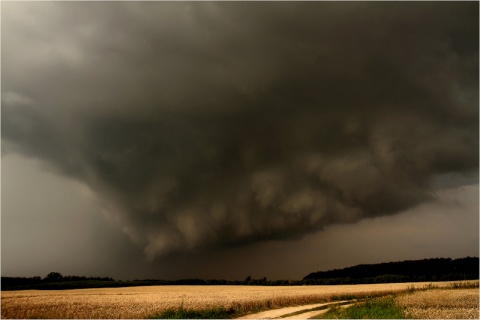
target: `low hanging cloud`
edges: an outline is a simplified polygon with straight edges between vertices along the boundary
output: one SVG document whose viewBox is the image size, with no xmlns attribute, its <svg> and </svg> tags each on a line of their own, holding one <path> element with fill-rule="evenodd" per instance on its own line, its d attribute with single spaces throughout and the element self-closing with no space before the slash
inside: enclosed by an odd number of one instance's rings
<svg viewBox="0 0 480 320">
<path fill-rule="evenodd" d="M 149 260 L 168 253 L 234 245 L 268 239 L 292 239 L 335 223 L 352 223 L 366 217 L 393 214 L 430 200 L 435 177 L 448 173 L 468 173 L 478 171 L 478 2 L 333 3 L 329 2 L 273 3 L 163 2 L 75 3 L 3 3 L 2 7 L 2 154 L 17 153 L 42 159 L 60 174 L 82 181 L 101 199 L 107 215 L 143 249 Z"/>
</svg>

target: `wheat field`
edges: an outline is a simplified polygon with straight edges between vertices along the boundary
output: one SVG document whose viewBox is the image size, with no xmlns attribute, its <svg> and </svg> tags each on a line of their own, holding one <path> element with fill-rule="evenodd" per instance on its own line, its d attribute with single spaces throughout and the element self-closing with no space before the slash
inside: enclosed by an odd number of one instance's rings
<svg viewBox="0 0 480 320">
<path fill-rule="evenodd" d="M 419 291 L 412 294 L 398 296 L 396 300 L 401 306 L 405 307 L 408 318 L 421 319 L 479 319 L 479 288 L 475 289 L 438 290 Z"/>
<path fill-rule="evenodd" d="M 320 302 L 329 301 L 335 296 L 350 295 L 362 296 L 374 294 L 401 292 L 412 286 L 421 288 L 429 283 L 397 283 L 389 284 L 342 285 L 330 286 L 179 286 L 159 286 L 62 290 L 43 290 L 1 291 L 1 318 L 102 318 L 145 318 L 171 308 L 201 309 L 213 307 L 224 307 L 244 311 L 272 308 Z M 437 287 L 450 286 L 449 282 L 434 283 Z"/>
</svg>

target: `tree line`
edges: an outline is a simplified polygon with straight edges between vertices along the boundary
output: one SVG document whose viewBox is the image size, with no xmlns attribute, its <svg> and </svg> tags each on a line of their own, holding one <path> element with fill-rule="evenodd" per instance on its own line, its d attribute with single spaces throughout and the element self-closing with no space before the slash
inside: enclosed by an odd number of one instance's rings
<svg viewBox="0 0 480 320">
<path fill-rule="evenodd" d="M 359 265 L 342 269 L 336 269 L 328 271 L 322 271 L 311 273 L 302 279 L 309 284 L 334 284 L 377 283 L 400 282 L 446 281 L 479 279 L 479 257 L 467 257 L 453 260 L 449 258 L 441 258 L 417 260 L 412 260 L 375 264 L 367 264 Z"/>
<path fill-rule="evenodd" d="M 116 281 L 110 277 L 96 277 L 74 276 L 64 276 L 58 272 L 50 272 L 43 280 L 40 276 L 28 277 L 1 277 L 1 290 L 11 290 L 34 289 L 43 289 L 72 288 L 84 288 L 97 285 L 107 285 Z"/>
<path fill-rule="evenodd" d="M 112 287 L 146 286 L 161 285 L 254 285 L 277 286 L 308 285 L 366 284 L 377 283 L 440 281 L 472 280 L 479 279 L 479 257 L 467 257 L 459 259 L 442 258 L 383 263 L 377 264 L 366 264 L 340 269 L 310 273 L 301 280 L 269 280 L 265 277 L 256 280 L 249 276 L 244 280 L 213 280 L 195 279 L 165 280 L 152 279 L 134 280 L 124 281 L 106 277 L 64 276 L 57 272 L 51 272 L 44 278 L 38 277 L 1 277 L 1 290 L 11 290 L 34 289 L 47 290 Z"/>
<path fill-rule="evenodd" d="M 168 280 L 151 279 L 133 280 L 116 280 L 108 277 L 104 278 L 98 277 L 70 276 L 63 276 L 57 272 L 52 272 L 43 279 L 39 276 L 31 277 L 1 277 L 1 290 L 23 290 L 27 289 L 52 290 L 90 288 L 119 287 L 142 286 L 167 285 L 298 285 L 301 281 L 287 280 L 269 280 L 265 277 L 258 279 L 253 279 L 249 276 L 244 281 L 234 280 L 212 279 L 208 280 L 202 279 L 190 279 Z"/>
</svg>

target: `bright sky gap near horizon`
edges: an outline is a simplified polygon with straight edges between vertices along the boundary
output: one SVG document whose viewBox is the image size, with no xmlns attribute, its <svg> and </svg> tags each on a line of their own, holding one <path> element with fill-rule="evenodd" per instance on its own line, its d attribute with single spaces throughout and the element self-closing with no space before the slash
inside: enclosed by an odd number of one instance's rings
<svg viewBox="0 0 480 320">
<path fill-rule="evenodd" d="M 479 256 L 479 2 L 1 2 L 1 147 L 1 276 L 44 276 L 53 270 L 65 275 L 108 276 L 118 279 L 169 279 L 192 278 L 242 280 L 246 278 L 299 279 L 312 272 L 360 264 L 442 257 Z"/>
</svg>

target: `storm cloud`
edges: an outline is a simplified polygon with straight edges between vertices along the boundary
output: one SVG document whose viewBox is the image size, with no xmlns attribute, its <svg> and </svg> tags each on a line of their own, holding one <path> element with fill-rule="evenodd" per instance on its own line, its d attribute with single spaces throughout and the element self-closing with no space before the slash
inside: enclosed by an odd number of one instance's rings
<svg viewBox="0 0 480 320">
<path fill-rule="evenodd" d="M 110 221 L 123 230 L 144 252 L 148 260 L 173 252 L 202 250 L 264 240 L 297 238 L 336 223 L 355 223 L 361 219 L 394 214 L 430 200 L 441 175 L 478 173 L 478 60 L 478 2 L 178 2 L 65 2 L 15 3 L 2 3 L 2 154 L 17 153 L 43 160 L 54 171 L 84 183 L 98 196 Z"/>
</svg>

